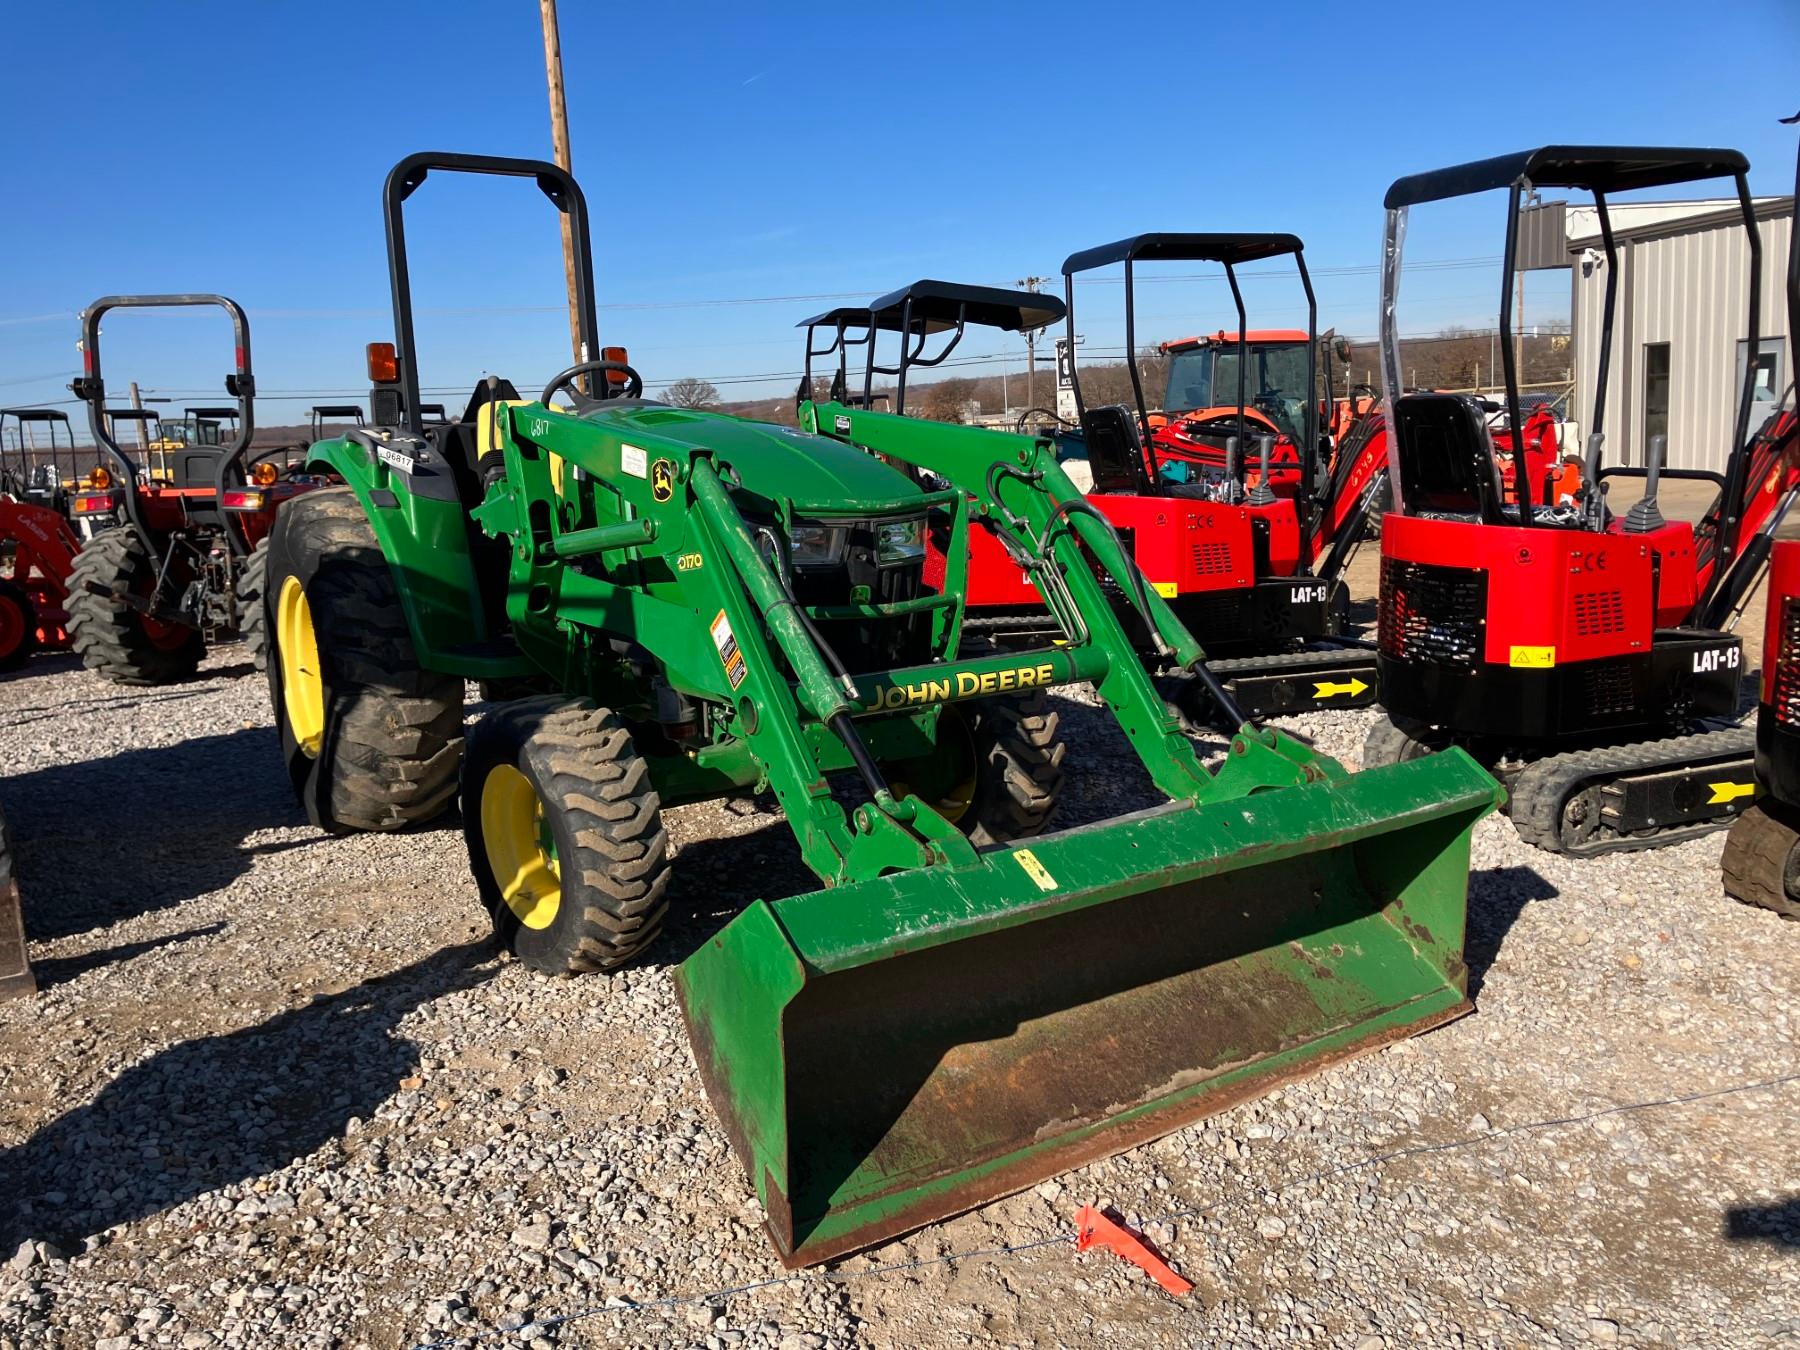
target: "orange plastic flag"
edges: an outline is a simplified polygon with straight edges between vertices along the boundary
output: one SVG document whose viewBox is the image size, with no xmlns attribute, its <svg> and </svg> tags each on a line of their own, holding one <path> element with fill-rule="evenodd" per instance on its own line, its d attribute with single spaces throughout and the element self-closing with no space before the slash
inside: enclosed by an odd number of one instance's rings
<svg viewBox="0 0 1800 1350">
<path fill-rule="evenodd" d="M 1180 1297 L 1192 1290 L 1193 1284 L 1181 1276 L 1151 1250 L 1139 1237 L 1092 1206 L 1083 1206 L 1076 1215 L 1078 1251 L 1085 1251 L 1096 1244 L 1106 1248 L 1119 1257 L 1136 1265 L 1147 1273 L 1169 1294 Z"/>
</svg>

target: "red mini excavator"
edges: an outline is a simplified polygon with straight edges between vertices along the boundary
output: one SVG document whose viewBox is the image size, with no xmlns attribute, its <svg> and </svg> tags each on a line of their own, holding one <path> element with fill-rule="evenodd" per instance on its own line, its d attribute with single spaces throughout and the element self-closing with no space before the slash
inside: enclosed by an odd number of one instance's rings
<svg viewBox="0 0 1800 1350">
<path fill-rule="evenodd" d="M 1053 432 L 1064 465 L 1085 460 L 1093 480 L 1087 500 L 1113 526 L 1147 578 L 1216 659 L 1208 663 L 1245 713 L 1260 717 L 1366 705 L 1375 701 L 1375 654 L 1345 637 L 1347 595 L 1340 577 L 1360 535 L 1367 505 L 1381 488 L 1386 456 L 1378 416 L 1366 416 L 1346 434 L 1329 466 L 1321 465 L 1314 334 L 1309 323 L 1290 399 L 1305 462 L 1287 483 L 1273 471 L 1276 436 L 1264 428 L 1253 486 L 1238 447 L 1257 432 L 1250 399 L 1240 390 L 1230 415 L 1243 414 L 1244 441 L 1215 469 L 1147 454 L 1152 428 L 1140 394 L 1138 408 L 1082 406 L 1080 426 Z M 922 280 L 861 307 L 838 309 L 808 320 L 807 390 L 815 357 L 835 357 L 834 397 L 854 407 L 857 396 L 848 391 L 848 348 L 865 346 L 861 399 L 875 400 L 874 376 L 894 376 L 893 410 L 904 413 L 909 373 L 945 361 L 970 325 L 1017 332 L 1046 325 L 1068 312 L 1053 296 Z M 988 642 L 1036 641 L 1058 632 L 1020 566 L 994 537 L 971 531 L 965 633 Z M 1311 290 L 1297 238 L 1287 235 L 1146 235 L 1077 255 L 1065 265 L 1071 295 L 1074 272 L 1121 259 L 1128 269 L 1139 258 L 1221 261 L 1236 288 L 1235 267 L 1246 261 L 1293 255 L 1311 307 Z M 1212 703 L 1203 690 L 1182 686 L 1178 701 L 1195 720 L 1211 718 Z M 880 334 L 898 335 L 900 352 L 893 365 L 878 364 L 875 347 Z M 995 432 L 995 458 L 1008 457 L 1007 433 Z M 1129 346 L 1135 322 L 1128 284 L 1126 320 Z M 941 559 L 927 556 L 927 578 L 942 568 Z M 941 336 L 941 347 L 927 355 L 928 342 Z M 1248 333 L 1239 297 L 1240 334 Z"/>
<path fill-rule="evenodd" d="M 1787 540 L 1774 544 L 1767 601 L 1759 704 L 1755 735 L 1755 765 L 1758 799 L 1733 822 L 1722 856 L 1724 890 L 1735 898 L 1770 909 L 1790 918 L 1800 918 L 1800 540 Z M 1792 217 L 1786 286 L 1790 335 L 1800 334 L 1800 216 Z M 1772 439 L 1792 441 L 1800 414 L 1800 384 L 1790 382 L 1786 406 L 1768 430 Z M 1796 157 L 1796 200 L 1800 200 L 1800 154 Z M 1800 121 L 1799 116 L 1784 120 L 1791 125 Z"/>
<path fill-rule="evenodd" d="M 1770 544 L 1800 485 L 1799 454 L 1792 417 L 1749 428 L 1756 370 L 1749 361 L 1723 460 L 1724 470 L 1664 467 L 1665 439 L 1652 436 L 1637 468 L 1607 463 L 1602 451 L 1619 266 L 1607 199 L 1616 193 L 1721 178 L 1733 179 L 1748 244 L 1747 351 L 1757 351 L 1762 248 L 1742 155 L 1730 150 L 1554 146 L 1400 179 L 1388 191 L 1381 330 L 1384 375 L 1390 390 L 1400 389 L 1395 305 L 1406 212 L 1418 204 L 1502 189 L 1509 194 L 1499 336 L 1511 426 L 1523 426 L 1512 342 L 1510 291 L 1522 194 L 1530 187 L 1560 187 L 1592 193 L 1605 253 L 1606 283 L 1583 484 L 1569 504 L 1542 501 L 1535 473 L 1518 476 L 1516 500 L 1507 500 L 1484 415 L 1474 400 L 1454 394 L 1413 393 L 1390 400 L 1394 503 L 1383 523 L 1379 633 L 1382 697 L 1388 716 L 1369 733 L 1364 764 L 1401 761 L 1449 744 L 1462 745 L 1495 769 L 1511 789 L 1510 814 L 1522 838 L 1547 850 L 1581 855 L 1658 846 L 1727 826 L 1752 803 L 1752 734 L 1736 723 L 1743 663 L 1740 640 L 1728 630 L 1765 571 Z M 1711 482 L 1717 498 L 1698 524 L 1665 521 L 1657 503 L 1659 478 Z M 1643 480 L 1643 497 L 1621 516 L 1610 508 L 1606 489 L 1625 479 Z M 1702 446 L 1681 446 L 1684 461 L 1705 458 Z"/>
</svg>

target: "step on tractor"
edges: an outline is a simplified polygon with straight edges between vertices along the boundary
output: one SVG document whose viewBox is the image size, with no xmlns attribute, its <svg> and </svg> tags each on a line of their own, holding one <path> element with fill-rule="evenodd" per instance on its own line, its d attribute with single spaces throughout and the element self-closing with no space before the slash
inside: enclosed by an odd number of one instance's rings
<svg viewBox="0 0 1800 1350">
<path fill-rule="evenodd" d="M 72 492 L 79 488 L 79 462 L 67 416 L 56 409 L 0 409 L 0 673 L 19 668 L 35 650 L 67 647 L 68 581 L 79 542 L 68 516 Z"/>
<path fill-rule="evenodd" d="M 78 517 L 104 523 L 82 544 L 71 571 L 68 625 L 71 643 L 88 669 L 120 684 L 162 684 L 193 676 L 210 640 L 243 637 L 257 654 L 262 646 L 260 589 L 267 537 L 277 506 L 313 485 L 264 463 L 247 470 L 243 461 L 254 432 L 254 389 L 247 319 L 235 301 L 214 294 L 109 296 L 92 303 L 81 317 L 84 372 L 70 387 L 88 405 L 91 430 L 105 460 L 93 489 L 74 498 Z M 238 403 L 228 410 L 197 409 L 188 433 L 160 436 L 167 480 L 152 480 L 117 440 L 111 427 L 119 412 L 106 409 L 100 350 L 100 320 L 115 309 L 217 306 L 229 315 L 235 332 L 235 362 L 224 388 Z M 232 423 L 229 444 L 209 444 L 205 426 L 219 427 L 213 412 L 229 413 Z"/>
<path fill-rule="evenodd" d="M 1800 540 L 1784 539 L 1772 545 L 1755 738 L 1756 801 L 1733 821 L 1722 856 L 1723 889 L 1734 898 L 1772 910 L 1788 918 L 1800 919 Z M 1800 334 L 1800 216 L 1791 217 L 1786 288 L 1789 335 Z M 1791 443 L 1800 423 L 1800 383 L 1789 383 L 1786 407 L 1778 410 L 1764 433 L 1771 441 Z M 1796 200 L 1800 202 L 1800 155 L 1796 156 Z M 1790 126 L 1800 121 L 1799 116 L 1784 121 Z"/>
<path fill-rule="evenodd" d="M 736 794 L 772 793 L 822 889 L 746 904 L 673 972 L 700 1075 L 787 1265 L 826 1261 L 968 1208 L 1467 1011 L 1463 944 L 1470 828 L 1498 799 L 1492 779 L 1461 754 L 1354 776 L 1290 738 L 1242 721 L 1217 772 L 1204 769 L 1136 658 L 1099 581 L 1118 576 L 1178 660 L 1204 672 L 1200 648 L 1042 445 L 996 463 L 984 433 L 903 420 L 906 464 L 950 484 L 937 491 L 839 439 L 650 401 L 621 349 L 597 346 L 587 207 L 575 180 L 550 162 L 420 153 L 395 166 L 384 193 L 396 340 L 372 348 L 371 426 L 312 447 L 313 466 L 344 481 L 284 505 L 269 555 L 270 689 L 289 773 L 311 818 L 326 829 L 394 828 L 442 811 L 457 791 L 475 885 L 504 943 L 529 967 L 555 975 L 612 970 L 651 956 L 671 902 L 664 808 Z M 533 180 L 569 222 L 578 341 L 584 358 L 528 399 L 489 376 L 448 426 L 422 422 L 402 211 L 423 182 L 446 171 Z M 994 515 L 1039 564 L 1077 637 L 1032 651 L 959 657 L 967 540 L 975 514 Z M 1067 756 L 1046 690 L 1089 680 L 1167 802 L 1131 815 L 1049 833 Z M 550 691 L 497 704 L 463 737 L 464 680 L 534 680 Z M 950 521 L 950 573 L 941 589 L 923 585 L 924 535 L 933 514 Z M 828 403 L 825 420 L 884 415 Z"/>
<path fill-rule="evenodd" d="M 1749 428 L 1756 363 L 1748 363 L 1732 426 L 1719 428 L 1724 470 L 1667 467 L 1668 448 L 1660 435 L 1631 455 L 1632 427 L 1617 436 L 1621 462 L 1607 462 L 1608 385 L 1619 259 L 1607 202 L 1616 193 L 1724 178 L 1732 180 L 1749 244 L 1748 299 L 1720 297 L 1757 351 L 1762 248 L 1742 156 L 1731 150 L 1555 146 L 1399 179 L 1388 192 L 1380 342 L 1388 388 L 1400 389 L 1396 310 L 1401 244 L 1410 207 L 1495 190 L 1509 197 L 1498 331 L 1510 424 L 1523 426 L 1511 335 L 1511 287 L 1521 198 L 1528 187 L 1558 187 L 1592 194 L 1607 268 L 1582 490 L 1569 505 L 1539 501 L 1533 475 L 1523 475 L 1516 503 L 1505 501 L 1482 409 L 1458 393 L 1409 393 L 1391 401 L 1395 500 L 1383 523 L 1379 626 L 1383 719 L 1369 732 L 1364 765 L 1400 762 L 1448 745 L 1463 746 L 1498 773 L 1510 788 L 1510 815 L 1522 839 L 1546 850 L 1581 855 L 1659 846 L 1727 826 L 1751 804 L 1753 735 L 1737 723 L 1743 663 L 1740 640 L 1728 631 L 1765 572 L 1769 547 L 1800 486 L 1800 452 L 1791 418 Z M 1710 482 L 1716 499 L 1697 525 L 1663 518 L 1657 487 L 1666 478 Z M 1625 481 L 1642 482 L 1642 498 L 1621 515 L 1612 510 L 1608 490 Z M 1682 445 L 1682 460 L 1706 459 L 1706 446 Z"/>
</svg>

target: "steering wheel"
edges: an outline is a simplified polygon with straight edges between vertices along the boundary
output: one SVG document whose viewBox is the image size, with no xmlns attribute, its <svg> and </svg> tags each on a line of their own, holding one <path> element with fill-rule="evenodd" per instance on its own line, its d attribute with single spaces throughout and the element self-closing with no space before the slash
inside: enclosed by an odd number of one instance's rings
<svg viewBox="0 0 1800 1350">
<path fill-rule="evenodd" d="M 591 360 L 568 368 L 553 378 L 546 386 L 539 401 L 548 406 L 556 392 L 568 388 L 578 407 L 616 397 L 639 398 L 643 391 L 643 379 L 633 368 L 624 362 L 609 360 Z M 598 400 L 582 394 L 573 388 L 573 382 L 584 374 L 602 372 L 621 373 L 628 377 L 620 393 L 604 392 Z M 608 392 L 614 387 L 611 381 L 603 380 L 599 386 Z"/>
</svg>

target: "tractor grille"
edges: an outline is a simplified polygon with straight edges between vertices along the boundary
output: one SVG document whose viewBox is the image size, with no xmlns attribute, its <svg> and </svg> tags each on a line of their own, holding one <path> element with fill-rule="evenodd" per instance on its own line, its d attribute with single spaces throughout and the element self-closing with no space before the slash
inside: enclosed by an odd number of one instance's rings
<svg viewBox="0 0 1800 1350">
<path fill-rule="evenodd" d="M 1583 663 L 1582 674 L 1583 710 L 1588 717 L 1607 717 L 1630 713 L 1638 706 L 1634 686 L 1627 663 L 1607 660 Z"/>
<path fill-rule="evenodd" d="M 1222 541 L 1197 542 L 1192 545 L 1193 566 L 1199 576 L 1230 574 L 1233 570 L 1232 550 L 1229 544 Z"/>
<path fill-rule="evenodd" d="M 1582 636 L 1599 636 L 1624 632 L 1626 627 L 1625 611 L 1622 591 L 1613 591 L 1579 593 L 1574 597 L 1576 632 Z"/>
<path fill-rule="evenodd" d="M 1800 599 L 1788 598 L 1783 600 L 1773 690 L 1772 709 L 1777 722 L 1785 726 L 1800 726 Z"/>
<path fill-rule="evenodd" d="M 1482 661 L 1487 576 L 1483 570 L 1446 567 L 1383 557 L 1379 612 L 1379 645 L 1384 654 L 1398 659 L 1473 669 Z"/>
</svg>

